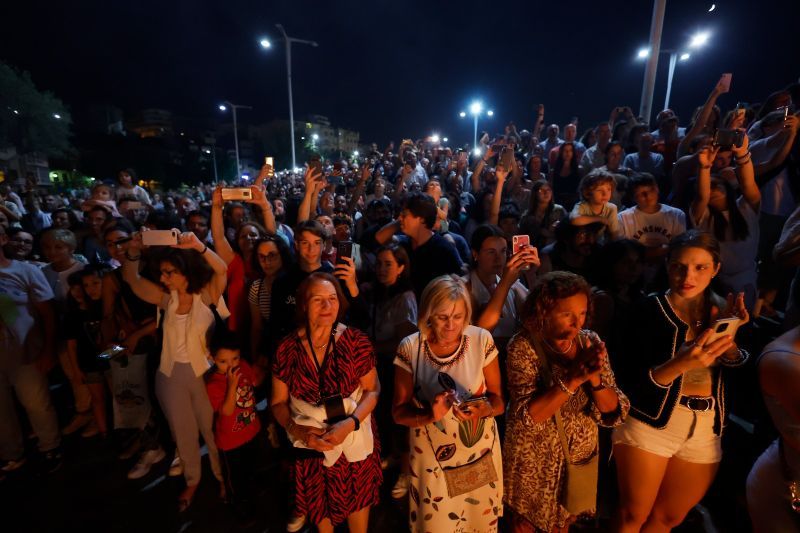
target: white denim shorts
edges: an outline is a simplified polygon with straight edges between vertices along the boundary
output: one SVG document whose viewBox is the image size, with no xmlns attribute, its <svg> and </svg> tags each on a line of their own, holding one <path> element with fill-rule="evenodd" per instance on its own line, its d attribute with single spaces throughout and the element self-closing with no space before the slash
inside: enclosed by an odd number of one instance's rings
<svg viewBox="0 0 800 533">
<path fill-rule="evenodd" d="M 612 438 L 613 444 L 626 444 L 666 458 L 675 457 L 688 462 L 704 464 L 720 463 L 722 457 L 721 438 L 713 432 L 715 410 L 699 412 L 691 410 L 681 404 L 677 404 L 666 426 L 662 429 L 656 429 L 630 416 L 622 425 L 614 429 Z"/>
</svg>

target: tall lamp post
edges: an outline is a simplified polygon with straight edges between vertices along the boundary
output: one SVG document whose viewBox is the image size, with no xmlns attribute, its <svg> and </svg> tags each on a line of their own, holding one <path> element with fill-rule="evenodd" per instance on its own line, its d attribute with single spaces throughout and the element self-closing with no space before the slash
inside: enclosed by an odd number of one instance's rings
<svg viewBox="0 0 800 533">
<path fill-rule="evenodd" d="M 678 61 L 687 61 L 692 55 L 687 51 L 680 51 L 676 49 L 664 49 L 656 50 L 654 47 L 655 55 L 660 53 L 669 54 L 669 67 L 664 109 L 668 109 L 672 88 L 674 73 Z M 692 36 L 687 48 L 694 49 L 699 48 L 706 44 L 710 36 L 709 32 L 701 32 Z M 638 51 L 637 57 L 640 59 L 648 59 L 648 65 L 646 79 L 649 74 L 650 66 L 654 61 L 651 57 L 650 48 L 644 48 Z M 645 113 L 644 108 L 640 111 L 645 119 L 649 119 L 650 106 L 652 105 L 652 87 L 650 87 L 648 108 Z M 645 95 L 643 92 L 643 107 L 644 105 Z"/>
<path fill-rule="evenodd" d="M 474 101 L 469 108 L 469 112 L 473 117 L 474 128 L 473 141 L 473 150 L 477 150 L 477 142 L 478 120 L 479 116 L 483 113 L 483 104 L 478 101 Z M 495 114 L 492 110 L 486 110 L 486 116 L 491 117 Z M 460 118 L 465 118 L 468 113 L 462 110 L 459 114 Z"/>
<path fill-rule="evenodd" d="M 288 35 L 281 24 L 275 24 L 281 33 L 286 46 L 287 81 L 288 89 L 290 127 L 292 159 L 292 169 L 297 168 L 294 125 L 293 105 L 292 82 L 291 57 L 291 47 L 292 43 L 305 44 L 309 45 L 313 47 L 317 47 L 318 43 L 314 41 L 295 38 Z M 271 48 L 271 42 L 263 37 L 260 41 L 262 48 L 266 49 Z"/>
<path fill-rule="evenodd" d="M 225 101 L 224 103 L 219 105 L 220 111 L 226 111 L 229 107 L 232 112 L 234 132 L 235 150 L 237 173 L 237 181 L 241 179 L 241 174 L 239 150 L 238 138 L 237 109 L 252 109 L 252 106 L 234 104 L 229 101 Z"/>
</svg>

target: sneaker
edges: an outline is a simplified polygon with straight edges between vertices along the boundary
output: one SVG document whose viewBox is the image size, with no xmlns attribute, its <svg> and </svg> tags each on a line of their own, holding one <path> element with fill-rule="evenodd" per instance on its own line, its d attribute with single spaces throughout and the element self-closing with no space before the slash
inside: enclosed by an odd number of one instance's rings
<svg viewBox="0 0 800 533">
<path fill-rule="evenodd" d="M 145 451 L 134 466 L 128 473 L 127 477 L 132 480 L 139 479 L 148 474 L 152 466 L 163 460 L 166 455 L 164 449 L 160 447 L 158 449 Z"/>
<path fill-rule="evenodd" d="M 90 438 L 97 435 L 101 432 L 93 418 L 84 428 L 81 434 L 81 438 Z"/>
<path fill-rule="evenodd" d="M 181 460 L 178 452 L 176 449 L 175 454 L 170 466 L 168 474 L 170 477 L 174 477 L 181 476 L 184 470 L 182 461 Z"/>
<path fill-rule="evenodd" d="M 57 471 L 63 465 L 63 456 L 61 451 L 58 447 L 49 451 L 43 452 L 42 471 L 47 474 Z"/>
<path fill-rule="evenodd" d="M 0 467 L 0 472 L 9 473 L 17 470 L 26 464 L 27 460 L 25 456 L 23 456 L 17 460 L 13 460 L 3 461 Z"/>
<path fill-rule="evenodd" d="M 306 520 L 306 515 L 299 515 L 293 513 L 290 517 L 287 523 L 287 532 L 292 533 L 298 532 L 302 529 L 305 524 Z"/>
<path fill-rule="evenodd" d="M 400 499 L 406 496 L 409 490 L 410 482 L 410 474 L 402 473 L 399 477 L 392 490 L 391 494 L 392 498 L 396 499 Z"/>
<path fill-rule="evenodd" d="M 91 422 L 93 419 L 92 415 L 88 413 L 76 413 L 72 419 L 61 431 L 62 435 L 66 436 L 76 432 Z"/>
</svg>

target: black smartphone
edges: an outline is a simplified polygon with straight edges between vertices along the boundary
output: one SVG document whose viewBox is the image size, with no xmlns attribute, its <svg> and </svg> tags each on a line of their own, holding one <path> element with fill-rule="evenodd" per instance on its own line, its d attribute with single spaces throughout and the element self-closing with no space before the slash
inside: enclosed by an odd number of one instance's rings
<svg viewBox="0 0 800 533">
<path fill-rule="evenodd" d="M 337 246 L 337 262 L 343 262 L 339 260 L 345 257 L 352 258 L 353 248 L 353 241 L 340 241 Z"/>
<path fill-rule="evenodd" d="M 736 147 L 741 147 L 744 141 L 744 130 L 724 129 L 718 129 L 715 134 L 713 140 L 713 145 L 719 147 L 723 150 L 728 150 L 735 146 Z"/>
<path fill-rule="evenodd" d="M 314 174 L 319 174 L 317 175 L 322 176 L 322 170 L 321 159 L 319 155 L 312 155 L 307 163 L 309 168 L 313 170 Z"/>
<path fill-rule="evenodd" d="M 502 165 L 505 170 L 509 172 L 513 169 L 514 157 L 514 149 L 510 146 L 504 146 L 501 152 L 501 154 L 498 162 L 498 166 Z"/>
</svg>

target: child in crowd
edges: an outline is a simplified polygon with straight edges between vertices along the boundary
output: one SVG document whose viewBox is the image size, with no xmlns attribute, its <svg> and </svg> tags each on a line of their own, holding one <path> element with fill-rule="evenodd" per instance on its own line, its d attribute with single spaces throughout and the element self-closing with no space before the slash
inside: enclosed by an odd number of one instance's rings
<svg viewBox="0 0 800 533">
<path fill-rule="evenodd" d="M 109 362 L 100 360 L 97 356 L 102 350 L 100 344 L 102 313 L 102 270 L 88 265 L 82 270 L 72 273 L 68 278 L 71 312 L 66 313 L 64 320 L 68 357 L 77 370 L 79 377 L 88 388 L 91 394 L 94 419 L 100 434 L 105 438 L 108 433 L 108 425 L 106 403 L 106 391 L 111 389 L 111 374 Z"/>
<path fill-rule="evenodd" d="M 81 207 L 84 211 L 88 211 L 92 207 L 99 205 L 107 209 L 114 218 L 121 218 L 122 217 L 118 210 L 113 194 L 111 186 L 101 183 L 92 187 L 91 191 L 91 195 L 89 199 L 84 201 Z"/>
<path fill-rule="evenodd" d="M 236 337 L 227 331 L 217 331 L 211 341 L 211 346 L 215 367 L 210 371 L 207 381 L 207 391 L 215 416 L 214 434 L 216 444 L 219 450 L 224 477 L 222 496 L 229 501 L 238 505 L 245 503 L 251 490 L 249 476 L 253 469 L 257 454 L 256 437 L 260 430 L 260 421 L 256 412 L 253 371 L 249 364 L 241 358 L 239 343 Z"/>
<path fill-rule="evenodd" d="M 575 204 L 570 215 L 570 221 L 573 225 L 580 226 L 598 222 L 604 223 L 606 227 L 599 235 L 606 235 L 607 239 L 616 240 L 620 235 L 617 206 L 609 201 L 616 186 L 615 178 L 609 173 L 599 169 L 595 169 L 581 179 L 579 186 L 579 191 L 583 200 Z"/>
</svg>

